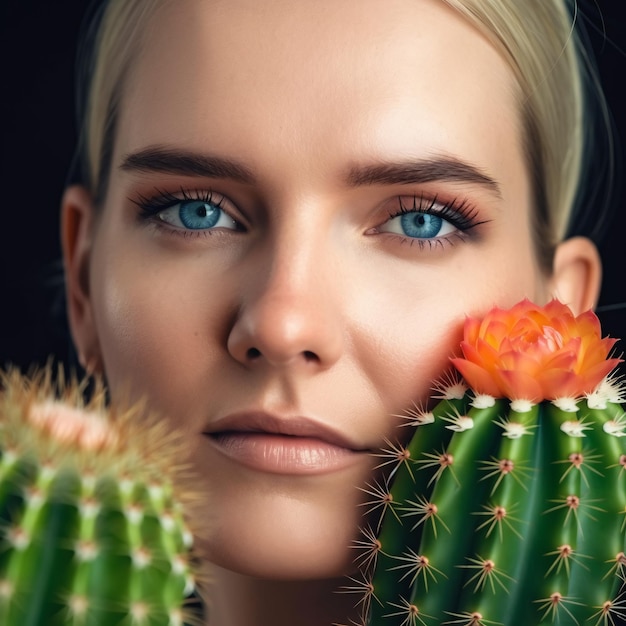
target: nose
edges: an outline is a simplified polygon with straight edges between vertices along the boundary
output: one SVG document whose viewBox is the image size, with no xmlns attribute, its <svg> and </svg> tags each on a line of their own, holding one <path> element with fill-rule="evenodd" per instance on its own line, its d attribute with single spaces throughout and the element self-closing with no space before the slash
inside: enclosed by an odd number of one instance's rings
<svg viewBox="0 0 626 626">
<path fill-rule="evenodd" d="M 341 357 L 343 340 L 340 314 L 337 300 L 332 294 L 336 285 L 329 285 L 332 261 L 329 255 L 313 250 L 315 246 L 303 244 L 300 238 L 301 245 L 275 243 L 248 264 L 248 269 L 242 270 L 243 283 L 239 298 L 239 307 L 228 336 L 227 348 L 232 357 L 248 367 L 298 368 L 313 371 L 328 369 Z"/>
</svg>

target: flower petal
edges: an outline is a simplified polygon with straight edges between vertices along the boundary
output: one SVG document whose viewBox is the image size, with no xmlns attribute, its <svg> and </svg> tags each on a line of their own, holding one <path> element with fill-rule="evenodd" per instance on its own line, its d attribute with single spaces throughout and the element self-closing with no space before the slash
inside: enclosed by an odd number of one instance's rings
<svg viewBox="0 0 626 626">
<path fill-rule="evenodd" d="M 454 358 L 450 360 L 454 366 L 460 373 L 468 384 L 470 388 L 479 393 L 496 397 L 503 397 L 503 393 L 494 381 L 493 376 L 483 368 L 473 362 L 459 358 Z"/>
<path fill-rule="evenodd" d="M 610 338 L 602 338 L 599 319 L 591 310 L 575 316 L 567 306 L 555 299 L 540 307 L 525 298 L 507 310 L 495 307 L 482 319 L 468 317 L 465 323 L 462 347 L 464 358 L 451 359 L 453 363 L 474 391 L 497 397 L 538 401 L 581 397 L 592 392 L 604 377 L 608 375 L 621 360 L 607 357 L 617 340 Z"/>
<path fill-rule="evenodd" d="M 500 370 L 495 373 L 498 385 L 505 393 L 505 397 L 514 400 L 528 400 L 534 403 L 540 402 L 543 398 L 542 389 L 534 377 L 523 371 L 509 370 Z"/>
</svg>

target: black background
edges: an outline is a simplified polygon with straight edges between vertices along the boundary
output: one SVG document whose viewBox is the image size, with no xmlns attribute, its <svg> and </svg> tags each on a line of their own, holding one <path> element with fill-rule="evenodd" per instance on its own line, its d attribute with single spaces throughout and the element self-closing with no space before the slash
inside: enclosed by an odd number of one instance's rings
<svg viewBox="0 0 626 626">
<path fill-rule="evenodd" d="M 76 38 L 87 3 L 79 0 L 1 0 L 1 56 L 2 156 L 0 197 L 0 366 L 11 362 L 24 367 L 31 363 L 43 363 L 50 353 L 66 360 L 68 347 L 67 330 L 53 318 L 62 302 L 59 265 L 58 207 L 75 142 L 73 79 Z M 626 144 L 626 56 L 626 3 L 622 0 L 602 0 L 590 2 L 581 1 L 600 71 L 601 79 L 615 120 L 617 139 L 623 148 Z M 626 301 L 626 236 L 626 195 L 622 187 L 626 166 L 619 164 L 614 201 L 615 208 L 608 236 L 599 244 L 606 272 L 600 307 L 600 314 L 606 333 L 626 337 L 626 309 L 611 310 L 612 305 Z"/>
</svg>

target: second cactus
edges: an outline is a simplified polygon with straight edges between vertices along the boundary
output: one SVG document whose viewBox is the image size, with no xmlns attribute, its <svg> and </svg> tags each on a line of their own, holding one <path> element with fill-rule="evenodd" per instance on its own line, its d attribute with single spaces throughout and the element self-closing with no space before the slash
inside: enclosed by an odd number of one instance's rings
<svg viewBox="0 0 626 626">
<path fill-rule="evenodd" d="M 80 384 L 61 384 L 61 399 L 56 398 L 49 371 L 29 380 L 14 372 L 5 376 L 0 404 L 0 620 L 3 626 L 181 626 L 196 620 L 184 603 L 197 584 L 190 560 L 191 535 L 184 520 L 175 482 L 178 444 L 161 422 L 148 421 L 139 407 L 124 410 L 104 408 L 103 391 L 89 405 L 83 406 Z"/>
</svg>

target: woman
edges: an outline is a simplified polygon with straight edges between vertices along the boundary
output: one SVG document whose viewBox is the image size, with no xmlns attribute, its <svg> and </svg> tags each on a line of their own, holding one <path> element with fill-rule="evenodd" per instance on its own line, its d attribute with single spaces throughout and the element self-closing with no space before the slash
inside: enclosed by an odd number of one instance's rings
<svg viewBox="0 0 626 626">
<path fill-rule="evenodd" d="M 68 187 L 63 202 L 63 238 L 71 328 L 81 362 L 90 371 L 105 374 L 114 397 L 130 389 L 183 428 L 207 504 L 198 544 L 214 567 L 208 620 L 220 626 L 255 624 L 322 626 L 356 617 L 353 598 L 333 593 L 352 570 L 351 545 L 362 517 L 362 491 L 376 464 L 372 452 L 397 434 L 398 417 L 411 403 L 424 401 L 458 342 L 463 317 L 528 297 L 542 303 L 556 295 L 577 313 L 595 305 L 601 272 L 596 248 L 585 238 L 563 239 L 579 182 L 582 156 L 581 78 L 567 10 L 560 2 L 489 3 L 478 0 L 349 0 L 325 3 L 242 0 L 223 2 L 140 0 L 110 3 L 101 24 L 84 125 L 85 184 Z"/>
</svg>

